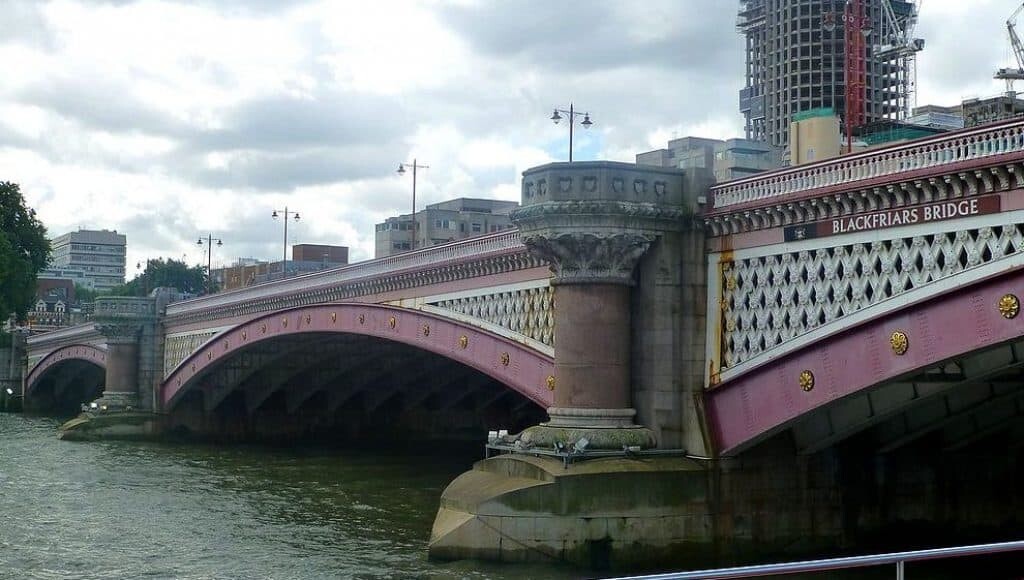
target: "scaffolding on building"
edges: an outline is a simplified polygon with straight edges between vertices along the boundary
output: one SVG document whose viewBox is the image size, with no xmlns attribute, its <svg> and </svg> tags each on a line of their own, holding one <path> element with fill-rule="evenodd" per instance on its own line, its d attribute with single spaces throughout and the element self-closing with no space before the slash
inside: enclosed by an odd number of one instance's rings
<svg viewBox="0 0 1024 580">
<path fill-rule="evenodd" d="M 788 146 L 789 124 L 795 114 L 807 110 L 828 107 L 843 112 L 844 121 L 851 115 L 845 112 L 848 98 L 856 109 L 851 120 L 854 127 L 887 119 L 901 122 L 911 116 L 916 88 L 916 55 L 924 46 L 924 40 L 912 37 L 922 0 L 740 0 L 736 28 L 746 39 L 745 85 L 739 95 L 739 108 L 745 119 L 746 137 L 782 147 Z M 848 22 L 855 11 L 861 15 L 855 22 Z M 847 55 L 846 46 L 851 46 L 858 54 Z"/>
</svg>

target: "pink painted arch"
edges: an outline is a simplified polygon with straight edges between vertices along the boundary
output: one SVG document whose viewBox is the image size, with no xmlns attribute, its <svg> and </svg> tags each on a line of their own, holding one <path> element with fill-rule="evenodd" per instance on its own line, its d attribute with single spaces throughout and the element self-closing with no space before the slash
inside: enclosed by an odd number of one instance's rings
<svg viewBox="0 0 1024 580">
<path fill-rule="evenodd" d="M 984 350 L 1024 336 L 1024 315 L 1004 316 L 999 306 L 1003 296 L 1011 295 L 1024 300 L 1024 270 L 1016 270 L 939 296 L 924 302 L 910 305 L 815 343 L 802 350 L 778 359 L 705 392 L 705 405 L 717 451 L 723 455 L 734 455 L 786 428 L 805 414 L 827 406 L 845 397 L 973 352 Z M 897 331 L 905 334 L 909 347 L 901 354 L 890 346 L 890 337 Z M 801 374 L 806 372 L 813 377 L 813 385 L 801 381 Z"/>
<path fill-rule="evenodd" d="M 34 366 L 29 373 L 26 382 L 26 392 L 31 393 L 42 376 L 55 365 L 71 360 L 80 360 L 88 362 L 105 369 L 107 353 L 106 349 L 86 344 L 74 344 L 57 349 L 49 353 Z"/>
<path fill-rule="evenodd" d="M 435 353 L 484 373 L 546 409 L 553 403 L 553 395 L 548 386 L 555 370 L 553 358 L 515 341 L 463 323 L 425 312 L 383 305 L 343 303 L 341 304 L 307 306 L 280 311 L 251 320 L 217 336 L 184 360 L 168 375 L 161 388 L 161 401 L 165 409 L 170 409 L 181 395 L 191 387 L 195 379 L 235 352 L 256 343 L 280 337 L 305 333 L 345 333 L 377 337 L 410 345 Z"/>
</svg>

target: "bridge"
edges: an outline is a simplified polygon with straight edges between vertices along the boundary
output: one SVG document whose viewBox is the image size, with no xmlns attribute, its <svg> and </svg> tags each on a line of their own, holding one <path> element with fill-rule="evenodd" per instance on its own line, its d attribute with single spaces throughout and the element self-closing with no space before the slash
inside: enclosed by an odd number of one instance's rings
<svg viewBox="0 0 1024 580">
<path fill-rule="evenodd" d="M 707 173 L 606 162 L 554 163 L 525 171 L 521 207 L 512 217 L 518 229 L 211 296 L 178 301 L 166 290 L 147 298 L 100 298 L 92 323 L 31 338 L 25 400 L 34 409 L 69 409 L 96 398 L 93 418 L 143 415 L 151 431 L 183 430 L 218 437 L 283 437 L 319 433 L 345 438 L 476 439 L 499 427 L 516 434 L 493 443 L 496 450 L 513 451 L 479 463 L 445 490 L 432 538 L 432 556 L 511 559 L 707 558 L 727 542 L 731 558 L 842 544 L 905 522 L 975 526 L 981 535 L 1018 520 L 1005 503 L 1023 501 L 1012 482 L 1024 421 L 1020 369 L 1024 318 L 1018 316 L 1024 280 L 1024 121 L 1008 121 L 713 185 Z M 598 497 L 582 506 L 567 497 Z"/>
</svg>

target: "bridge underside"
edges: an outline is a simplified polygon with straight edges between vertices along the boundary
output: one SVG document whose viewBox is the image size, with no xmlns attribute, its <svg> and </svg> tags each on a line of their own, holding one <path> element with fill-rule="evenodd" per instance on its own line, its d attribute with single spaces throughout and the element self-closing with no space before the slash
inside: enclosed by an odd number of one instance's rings
<svg viewBox="0 0 1024 580">
<path fill-rule="evenodd" d="M 30 387 L 25 400 L 26 409 L 33 412 L 65 416 L 76 414 L 80 411 L 81 405 L 100 397 L 104 389 L 105 381 L 105 371 L 103 367 L 83 359 L 66 359 L 50 367 L 38 377 Z"/>
<path fill-rule="evenodd" d="M 340 333 L 305 333 L 264 340 L 224 357 L 175 396 L 168 412 L 170 430 L 211 438 L 279 441 L 310 437 L 323 441 L 484 440 L 488 429 L 506 428 L 510 433 L 545 419 L 541 406 L 489 376 L 445 357 L 409 345 L 371 336 Z"/>
<path fill-rule="evenodd" d="M 912 376 L 901 378 L 847 398 L 799 420 L 792 429 L 795 444 L 801 453 L 814 453 L 854 435 L 880 453 L 889 453 L 920 441 L 929 448 L 953 451 L 969 448 L 973 445 L 1021 446 L 1024 442 L 1024 339 L 968 354 L 932 367 Z"/>
</svg>

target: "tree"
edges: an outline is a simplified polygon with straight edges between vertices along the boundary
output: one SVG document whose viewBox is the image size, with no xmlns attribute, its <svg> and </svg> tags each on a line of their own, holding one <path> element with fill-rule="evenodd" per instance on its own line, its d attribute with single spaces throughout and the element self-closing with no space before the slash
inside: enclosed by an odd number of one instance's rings
<svg viewBox="0 0 1024 580">
<path fill-rule="evenodd" d="M 79 304 L 84 303 L 89 303 L 94 302 L 96 298 L 100 293 L 99 291 L 87 287 L 80 284 L 75 284 L 75 294 L 76 300 Z"/>
<path fill-rule="evenodd" d="M 172 287 L 182 292 L 190 294 L 202 294 L 206 288 L 206 271 L 202 266 L 187 266 L 185 262 L 169 259 L 158 258 L 148 260 L 144 271 L 135 278 L 123 285 L 110 290 L 107 294 L 117 296 L 146 296 L 157 287 Z"/>
<path fill-rule="evenodd" d="M 46 267 L 50 252 L 50 245 L 45 228 L 37 218 L 34 209 L 26 207 L 18 184 L 0 181 L 0 319 L 12 314 L 21 321 L 30 307 L 34 302 L 37 274 Z"/>
</svg>

